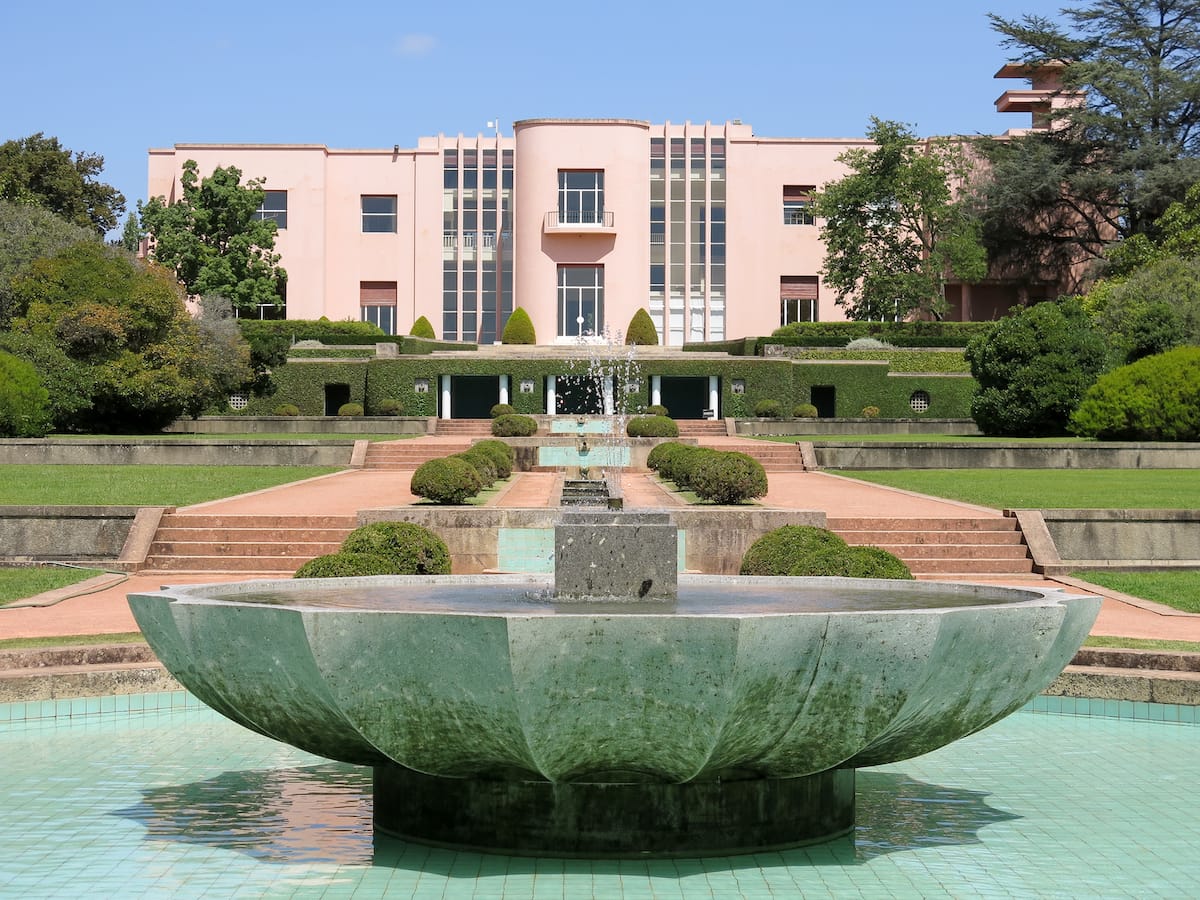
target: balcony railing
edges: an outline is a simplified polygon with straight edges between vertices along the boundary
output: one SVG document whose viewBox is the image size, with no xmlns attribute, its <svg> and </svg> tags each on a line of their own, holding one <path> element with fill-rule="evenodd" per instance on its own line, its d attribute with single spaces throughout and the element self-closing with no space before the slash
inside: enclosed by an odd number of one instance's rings
<svg viewBox="0 0 1200 900">
<path fill-rule="evenodd" d="M 585 231 L 609 229 L 614 228 L 614 217 L 612 211 L 598 210 L 552 210 L 546 214 L 545 227 L 546 231 Z"/>
</svg>

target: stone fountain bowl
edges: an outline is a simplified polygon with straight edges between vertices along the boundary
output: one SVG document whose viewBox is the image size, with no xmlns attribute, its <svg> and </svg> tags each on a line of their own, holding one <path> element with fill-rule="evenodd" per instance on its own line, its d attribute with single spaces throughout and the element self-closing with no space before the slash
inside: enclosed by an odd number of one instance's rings
<svg viewBox="0 0 1200 900">
<path fill-rule="evenodd" d="M 570 785 L 728 785 L 738 782 L 779 783 L 850 772 L 850 784 L 832 788 L 842 800 L 816 799 L 816 806 L 850 805 L 837 821 L 800 836 L 767 831 L 749 838 L 756 846 L 792 844 L 845 831 L 853 821 L 853 769 L 911 758 L 970 734 L 1015 711 L 1044 689 L 1070 660 L 1093 624 L 1100 600 L 1051 590 L 906 581 L 684 575 L 677 600 L 655 603 L 610 600 L 558 603 L 550 579 L 524 576 L 449 576 L 292 580 L 178 587 L 128 597 L 138 624 L 163 664 L 203 702 L 250 729 L 325 757 L 376 767 L 377 798 L 451 797 L 445 786 L 513 784 Z M 431 838 L 448 843 L 572 853 L 596 849 L 590 838 L 556 848 L 540 835 L 531 847 L 451 831 Z M 748 840 L 718 835 L 707 839 L 727 850 L 746 846 Z M 402 788 L 380 788 L 380 772 L 402 773 Z M 395 825 L 398 832 L 431 831 L 424 822 Z"/>
</svg>

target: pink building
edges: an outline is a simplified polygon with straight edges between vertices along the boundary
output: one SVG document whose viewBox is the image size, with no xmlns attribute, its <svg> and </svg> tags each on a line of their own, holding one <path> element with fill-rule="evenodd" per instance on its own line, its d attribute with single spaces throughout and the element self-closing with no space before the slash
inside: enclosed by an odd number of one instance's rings
<svg viewBox="0 0 1200 900">
<path fill-rule="evenodd" d="M 277 247 L 288 275 L 286 317 L 372 320 L 389 333 L 407 333 L 418 316 L 425 316 L 443 340 L 496 342 L 515 303 L 527 310 L 541 344 L 575 343 L 582 337 L 622 333 L 638 308 L 647 308 L 665 346 L 765 334 L 790 321 L 844 319 L 819 277 L 824 248 L 808 205 L 812 191 L 845 173 L 836 157 L 864 139 L 763 138 L 743 123 L 660 124 L 618 119 L 531 119 L 515 122 L 512 136 L 421 137 L 415 149 L 339 150 L 320 145 L 182 144 L 149 153 L 149 195 L 175 200 L 184 161 L 195 159 L 203 176 L 219 166 L 237 166 L 246 178 L 265 178 L 266 197 L 260 214 L 279 223 Z M 984 284 L 947 291 L 959 318 L 995 319 L 1021 298 L 1010 284 Z M 1034 111 L 1033 91 L 1010 109 Z"/>
</svg>

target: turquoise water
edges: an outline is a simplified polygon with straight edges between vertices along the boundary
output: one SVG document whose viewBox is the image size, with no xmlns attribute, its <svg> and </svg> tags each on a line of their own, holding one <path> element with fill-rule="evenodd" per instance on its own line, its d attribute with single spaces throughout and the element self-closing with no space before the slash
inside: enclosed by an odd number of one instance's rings
<svg viewBox="0 0 1200 900">
<path fill-rule="evenodd" d="M 1200 731 L 1192 708 L 1039 698 L 1032 709 L 1127 713 L 1129 718 L 1024 711 L 978 734 L 915 760 L 858 772 L 858 827 L 853 838 L 801 850 L 699 860 L 605 862 L 519 859 L 433 849 L 393 840 L 373 840 L 370 831 L 370 773 L 308 755 L 231 725 L 182 694 L 53 703 L 0 705 L 0 897 L 131 897 L 676 898 L 861 897 L 1195 897 L 1200 876 Z"/>
<path fill-rule="evenodd" d="M 552 468 L 581 466 L 593 468 L 627 468 L 630 464 L 630 448 L 611 445 L 601 445 L 584 450 L 570 446 L 538 446 L 538 466 Z"/>
</svg>

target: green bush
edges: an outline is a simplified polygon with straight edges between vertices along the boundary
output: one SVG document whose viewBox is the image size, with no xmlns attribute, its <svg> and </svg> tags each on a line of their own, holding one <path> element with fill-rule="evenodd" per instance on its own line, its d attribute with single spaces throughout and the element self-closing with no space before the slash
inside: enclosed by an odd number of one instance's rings
<svg viewBox="0 0 1200 900">
<path fill-rule="evenodd" d="M 677 424 L 671 419 L 665 416 L 657 415 L 636 416 L 628 420 L 626 432 L 629 437 L 676 437 L 680 434 Z"/>
<path fill-rule="evenodd" d="M 684 456 L 696 448 L 677 442 L 669 441 L 656 445 L 647 456 L 647 467 L 666 480 L 675 481 L 675 474 Z"/>
<path fill-rule="evenodd" d="M 792 416 L 798 418 L 813 418 L 817 417 L 818 413 L 816 406 L 810 403 L 800 403 L 793 406 Z"/>
<path fill-rule="evenodd" d="M 845 349 L 851 351 L 876 351 L 895 350 L 895 346 L 885 341 L 869 337 L 856 338 L 848 342 Z"/>
<path fill-rule="evenodd" d="M 431 324 L 426 317 L 422 315 L 415 320 L 410 331 L 410 335 L 414 337 L 430 339 L 436 339 L 436 334 Z"/>
<path fill-rule="evenodd" d="M 668 408 L 660 404 L 652 404 L 647 406 L 646 406 L 644 411 L 646 415 L 669 416 Z"/>
<path fill-rule="evenodd" d="M 656 329 L 648 312 L 643 308 L 639 308 L 631 319 L 625 335 L 625 345 L 642 345 L 653 346 L 659 343 Z"/>
<path fill-rule="evenodd" d="M 272 415 L 277 416 L 290 417 L 299 416 L 300 412 L 298 407 L 293 404 L 286 403 L 278 406 L 272 411 Z"/>
<path fill-rule="evenodd" d="M 870 405 L 863 408 L 861 412 L 862 417 L 867 418 L 875 418 L 879 416 L 880 410 L 878 406 Z"/>
<path fill-rule="evenodd" d="M 490 453 L 485 449 L 471 449 L 455 454 L 450 457 L 463 460 L 475 468 L 479 476 L 483 488 L 490 488 L 497 480 L 499 476 L 496 462 Z"/>
<path fill-rule="evenodd" d="M 423 526 L 405 522 L 388 521 L 374 523 L 357 528 L 342 542 L 341 553 L 375 556 L 385 559 L 391 567 L 386 574 L 418 575 L 447 574 L 451 571 L 450 556 L 447 546 L 438 535 Z"/>
<path fill-rule="evenodd" d="M 522 307 L 518 306 L 511 313 L 501 335 L 501 343 L 509 345 L 533 345 L 537 343 L 535 330 L 527 312 Z"/>
<path fill-rule="evenodd" d="M 339 551 L 339 552 L 318 557 L 308 561 L 299 568 L 294 575 L 295 578 L 317 578 L 367 576 L 395 574 L 393 562 L 386 557 L 369 553 Z"/>
<path fill-rule="evenodd" d="M 503 479 L 511 476 L 515 462 L 515 450 L 504 441 L 492 438 L 475 442 L 470 449 L 488 453 L 496 468 L 499 478 Z"/>
<path fill-rule="evenodd" d="M 476 469 L 464 460 L 451 457 L 428 460 L 417 468 L 411 479 L 410 490 L 413 494 L 423 497 L 437 504 L 458 505 L 478 494 L 482 488 L 482 482 Z"/>
<path fill-rule="evenodd" d="M 720 504 L 739 504 L 766 494 L 768 487 L 767 476 L 760 462 L 745 454 L 736 452 L 714 452 L 699 458 L 689 474 L 690 486 L 701 499 Z"/>
<path fill-rule="evenodd" d="M 350 402 L 339 407 L 337 414 L 340 417 L 356 417 L 361 416 L 365 413 L 362 404 L 355 402 Z"/>
<path fill-rule="evenodd" d="M 375 415 L 384 416 L 398 416 L 402 415 L 403 407 L 400 401 L 392 398 L 386 398 L 379 401 L 373 412 Z"/>
<path fill-rule="evenodd" d="M 774 399 L 764 399 L 756 402 L 753 409 L 755 417 L 764 418 L 780 418 L 782 408 L 779 401 Z"/>
<path fill-rule="evenodd" d="M 35 368 L 31 363 L 7 353 L 0 352 L 0 437 L 42 437 L 49 431 L 51 423 L 51 413 L 49 405 L 49 392 L 44 388 Z"/>
<path fill-rule="evenodd" d="M 515 409 L 511 404 L 503 403 L 497 403 L 490 408 L 490 417 L 494 419 L 502 415 L 511 415 L 515 414 Z"/>
<path fill-rule="evenodd" d="M 493 435 L 497 437 L 526 437 L 534 435 L 538 429 L 538 423 L 533 417 L 517 414 L 503 415 L 493 419 L 491 429 Z"/>
<path fill-rule="evenodd" d="M 852 546 L 841 556 L 844 566 L 843 577 L 892 579 L 899 580 L 912 580 L 913 576 L 909 569 L 899 558 L 882 548 L 871 546 Z"/>
<path fill-rule="evenodd" d="M 1165 353 L 1146 357 L 1101 376 L 1087 392 L 1071 420 L 1070 429 L 1073 433 L 1102 440 L 1184 441 L 1200 441 L 1200 347 L 1180 347 Z"/>
<path fill-rule="evenodd" d="M 739 571 L 741 575 L 781 576 L 789 575 L 798 564 L 811 557 L 821 555 L 831 551 L 843 552 L 849 547 L 842 538 L 830 531 L 812 526 L 791 525 L 775 529 L 759 537 L 744 554 Z"/>
</svg>

